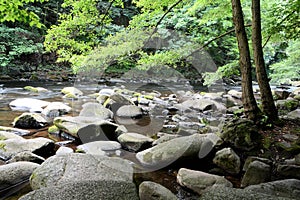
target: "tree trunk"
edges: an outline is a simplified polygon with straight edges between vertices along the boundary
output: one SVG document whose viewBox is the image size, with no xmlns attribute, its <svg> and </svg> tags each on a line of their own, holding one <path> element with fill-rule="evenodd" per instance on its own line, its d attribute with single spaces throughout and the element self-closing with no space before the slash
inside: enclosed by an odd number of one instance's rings
<svg viewBox="0 0 300 200">
<path fill-rule="evenodd" d="M 262 107 L 263 112 L 267 115 L 269 120 L 274 121 L 278 120 L 278 115 L 274 102 L 265 67 L 265 64 L 263 56 L 262 39 L 261 31 L 260 0 L 252 0 L 252 44 L 254 55 L 254 59 L 256 71 L 256 74 L 260 90 L 261 95 Z"/>
<path fill-rule="evenodd" d="M 261 113 L 256 103 L 253 92 L 252 84 L 251 65 L 250 54 L 247 36 L 245 29 L 244 22 L 243 14 L 241 5 L 240 0 L 232 0 L 232 6 L 233 20 L 235 28 L 235 31 L 238 43 L 238 47 L 240 56 L 239 62 L 242 78 L 242 96 L 243 106 L 245 111 L 245 115 L 252 120 L 257 121 Z"/>
</svg>

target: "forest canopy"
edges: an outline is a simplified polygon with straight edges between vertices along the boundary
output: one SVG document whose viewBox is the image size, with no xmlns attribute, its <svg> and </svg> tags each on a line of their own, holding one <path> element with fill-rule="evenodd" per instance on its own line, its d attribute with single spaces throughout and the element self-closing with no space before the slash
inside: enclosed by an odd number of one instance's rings
<svg viewBox="0 0 300 200">
<path fill-rule="evenodd" d="M 202 70 L 197 76 L 205 79 L 206 84 L 210 84 L 221 78 L 239 74 L 238 60 L 239 56 L 232 18 L 231 2 L 218 0 L 109 0 L 105 1 L 93 0 L 62 0 L 58 1 L 50 0 L 15 0 L 11 1 L 1 0 L 0 5 L 1 24 L 0 35 L 0 49 L 1 73 L 8 73 L 13 69 L 24 69 L 24 62 L 19 62 L 23 55 L 37 57 L 46 54 L 54 55 L 56 61 L 70 66 L 75 73 L 91 70 L 122 72 L 135 68 L 142 70 L 148 70 L 153 67 L 159 70 L 168 67 L 176 68 L 184 73 L 189 73 L 198 63 L 190 60 L 198 53 L 208 52 L 218 71 Z M 299 67 L 299 12 L 300 4 L 299 0 L 261 1 L 263 47 L 267 70 L 273 83 L 288 83 L 299 78 L 300 74 Z M 251 2 L 243 0 L 242 4 L 247 34 L 251 39 Z M 48 63 L 38 62 L 28 62 L 27 65 L 34 65 L 33 69 L 42 68 Z M 15 34 L 13 38 L 9 37 L 10 33 Z"/>
</svg>

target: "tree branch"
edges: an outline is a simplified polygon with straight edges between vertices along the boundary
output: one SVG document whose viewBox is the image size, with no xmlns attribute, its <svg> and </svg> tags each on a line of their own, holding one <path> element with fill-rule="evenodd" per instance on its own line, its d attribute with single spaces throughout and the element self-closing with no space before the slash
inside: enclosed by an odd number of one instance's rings
<svg viewBox="0 0 300 200">
<path fill-rule="evenodd" d="M 281 24 L 286 20 L 293 14 L 297 11 L 295 10 L 293 11 L 281 20 L 278 24 Z M 264 48 L 267 44 L 274 33 L 275 32 L 271 33 L 270 34 L 265 42 L 262 47 Z"/>
<path fill-rule="evenodd" d="M 115 1 L 116 0 L 112 0 L 110 3 L 110 4 L 106 10 L 105 13 L 100 22 L 101 27 L 101 31 L 99 32 L 102 32 L 103 26 L 104 21 L 107 16 L 108 16 L 109 12 L 109 10 L 110 10 L 112 6 Z"/>
<path fill-rule="evenodd" d="M 163 20 L 170 11 L 171 13 L 171 10 L 177 6 L 177 5 L 183 1 L 184 0 L 178 0 L 178 1 L 168 8 L 168 9 L 164 14 L 159 20 L 156 24 L 153 31 L 149 37 L 147 41 L 147 43 L 149 42 L 152 37 L 157 31 L 159 25 Z"/>
<path fill-rule="evenodd" d="M 235 32 L 235 29 L 232 29 L 212 39 L 207 42 L 202 46 L 191 53 L 187 56 L 186 57 L 186 58 L 190 56 L 194 53 L 198 52 L 202 50 L 210 44 L 215 41 L 221 38 L 234 32 Z M 249 27 L 252 25 L 250 24 L 246 24 L 245 27 Z"/>
</svg>

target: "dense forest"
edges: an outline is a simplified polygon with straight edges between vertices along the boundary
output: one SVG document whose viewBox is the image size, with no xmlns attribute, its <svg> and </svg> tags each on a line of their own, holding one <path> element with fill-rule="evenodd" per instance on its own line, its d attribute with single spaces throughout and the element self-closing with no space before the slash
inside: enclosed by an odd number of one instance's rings
<svg viewBox="0 0 300 200">
<path fill-rule="evenodd" d="M 170 67 L 177 68 L 182 72 L 191 73 L 190 76 L 194 78 L 190 68 L 189 57 L 200 51 L 207 51 L 219 70 L 210 72 L 204 71 L 199 75 L 205 77 L 206 84 L 210 84 L 218 79 L 240 74 L 238 63 L 239 53 L 234 31 L 231 2 L 227 1 L 193 0 L 166 0 L 162 1 L 152 0 L 112 0 L 108 1 L 88 0 L 83 1 L 65 0 L 56 1 L 32 0 L 16 0 L 12 1 L 2 0 L 0 5 L 1 9 L 0 45 L 1 75 L 7 74 L 17 77 L 28 78 L 35 72 L 39 70 L 54 71 L 50 69 L 72 69 L 72 74 L 93 69 L 104 70 L 109 74 L 118 74 L 133 68 L 144 70 L 152 68 L 157 71 Z M 266 67 L 273 83 L 288 83 L 292 80 L 299 78 L 299 12 L 300 2 L 296 0 L 286 0 L 284 1 L 263 1 L 261 7 L 262 42 Z M 246 31 L 251 44 L 251 1 L 241 1 Z M 251 55 L 254 53 L 250 47 Z M 47 78 L 55 78 L 54 75 Z"/>
</svg>

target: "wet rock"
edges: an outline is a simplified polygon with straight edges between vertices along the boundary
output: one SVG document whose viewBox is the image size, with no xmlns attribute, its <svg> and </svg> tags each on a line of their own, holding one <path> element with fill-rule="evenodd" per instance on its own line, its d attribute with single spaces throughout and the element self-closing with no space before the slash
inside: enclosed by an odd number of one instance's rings
<svg viewBox="0 0 300 200">
<path fill-rule="evenodd" d="M 74 87 L 66 87 L 62 89 L 61 92 L 61 93 L 65 94 L 65 97 L 68 98 L 77 98 L 83 95 L 83 92 L 78 89 Z"/>
<path fill-rule="evenodd" d="M 181 121 L 179 122 L 178 123 L 178 127 L 182 129 L 188 129 L 199 130 L 205 127 L 206 125 L 201 123 L 195 122 L 187 122 Z"/>
<path fill-rule="evenodd" d="M 99 103 L 95 103 L 89 102 L 90 103 L 86 103 L 82 106 L 83 108 L 80 113 L 79 116 L 88 117 L 93 117 L 97 119 L 98 120 L 105 120 L 110 119 L 114 116 L 113 115 L 112 111 L 111 111 L 100 104 Z"/>
<path fill-rule="evenodd" d="M 193 109 L 197 111 L 215 110 L 219 111 L 221 112 L 226 110 L 226 107 L 220 103 L 216 101 L 208 99 L 190 99 L 185 101 L 181 104 L 184 108 L 188 108 Z"/>
<path fill-rule="evenodd" d="M 300 165 L 300 153 L 296 155 L 295 158 L 295 163 L 298 165 Z"/>
<path fill-rule="evenodd" d="M 153 146 L 157 145 L 161 143 L 167 142 L 168 141 L 179 137 L 179 135 L 178 135 L 163 133 L 159 132 L 161 133 L 158 133 L 157 135 L 159 138 L 152 143 Z"/>
<path fill-rule="evenodd" d="M 45 160 L 44 158 L 33 153 L 28 151 L 24 151 L 24 152 L 17 153 L 17 154 L 13 156 L 10 160 L 7 161 L 7 163 L 11 163 L 15 162 L 24 161 L 31 162 L 39 164 L 43 163 Z"/>
<path fill-rule="evenodd" d="M 261 193 L 279 197 L 289 198 L 294 199 L 298 199 L 300 194 L 300 180 L 294 179 L 285 179 L 287 180 L 271 181 L 273 182 L 264 183 L 256 185 L 252 185 L 245 188 L 245 190 L 249 191 L 256 194 L 257 193 Z"/>
<path fill-rule="evenodd" d="M 212 162 L 221 168 L 225 171 L 231 174 L 238 174 L 240 171 L 240 166 L 241 164 L 239 156 L 230 148 L 225 148 L 217 152 Z"/>
<path fill-rule="evenodd" d="M 105 103 L 103 105 L 108 108 L 110 108 L 113 112 L 114 114 L 121 106 L 126 105 L 134 105 L 134 103 L 128 98 L 123 95 L 116 93 L 112 95 L 105 101 Z"/>
<path fill-rule="evenodd" d="M 222 95 L 223 97 L 224 92 L 218 92 L 216 93 L 206 93 L 202 96 L 205 98 L 212 99 L 212 100 L 221 101 L 222 99 Z"/>
<path fill-rule="evenodd" d="M 115 130 L 117 129 L 118 125 L 104 120 L 100 121 L 98 120 L 94 117 L 89 117 L 78 116 L 74 117 L 58 117 L 54 119 L 54 125 L 58 127 L 61 130 L 68 133 L 69 134 L 74 137 L 79 138 L 84 142 L 89 142 L 99 140 L 107 140 L 107 138 L 111 139 L 112 140 L 116 140 L 117 136 L 115 134 Z"/>
<path fill-rule="evenodd" d="M 37 87 L 29 86 L 25 86 L 24 89 L 29 91 L 32 92 L 37 93 L 48 92 L 50 91 L 42 87 Z"/>
<path fill-rule="evenodd" d="M 145 149 L 146 147 L 150 147 L 152 142 L 154 141 L 153 139 L 143 135 L 136 133 L 124 133 L 118 137 L 118 141 L 120 142 L 122 146 L 130 151 L 136 152 L 142 149 Z"/>
<path fill-rule="evenodd" d="M 297 109 L 298 105 L 299 105 L 299 101 L 294 99 L 286 99 L 284 100 L 280 100 L 276 101 L 276 107 L 279 111 L 280 114 L 285 114 L 294 110 Z"/>
<path fill-rule="evenodd" d="M 42 114 L 48 117 L 52 118 L 57 117 L 70 112 L 72 108 L 63 103 L 59 102 L 51 102 L 47 107 L 43 109 Z"/>
<path fill-rule="evenodd" d="M 298 119 L 299 121 L 300 117 L 300 108 L 297 109 L 288 113 L 285 117 L 285 118 L 293 120 L 297 120 Z"/>
<path fill-rule="evenodd" d="M 0 126 L 0 132 L 3 131 L 3 132 L 7 132 L 15 134 L 20 136 L 24 136 L 29 134 L 30 132 L 31 131 L 20 129 L 10 127 Z M 0 136 L 1 138 L 1 134 Z"/>
<path fill-rule="evenodd" d="M 13 110 L 27 111 L 35 109 L 36 110 L 41 110 L 50 104 L 50 102 L 45 101 L 37 99 L 29 98 L 18 98 L 20 99 L 13 100 L 13 101 L 9 103 L 10 108 Z"/>
<path fill-rule="evenodd" d="M 24 113 L 17 117 L 15 118 L 13 124 L 14 127 L 21 128 L 35 129 L 42 128 L 48 125 L 48 121 L 39 114 L 35 113 Z"/>
<path fill-rule="evenodd" d="M 270 165 L 268 165 L 262 162 L 258 161 L 254 161 L 250 163 L 242 179 L 241 186 L 242 187 L 246 187 L 246 186 L 258 184 L 266 182 L 270 180 L 271 173 L 271 169 Z"/>
<path fill-rule="evenodd" d="M 300 95 L 300 88 L 298 88 L 292 91 L 294 92 L 291 92 L 295 95 Z"/>
<path fill-rule="evenodd" d="M 290 200 L 292 199 L 276 196 L 278 195 L 273 195 L 265 194 L 257 192 L 248 191 L 244 189 L 240 189 L 227 187 L 212 187 L 207 190 L 204 193 L 200 198 L 200 200 L 249 200 Z"/>
<path fill-rule="evenodd" d="M 143 113 L 141 108 L 137 106 L 131 105 L 125 105 L 121 107 L 117 110 L 116 115 L 117 118 L 138 118 L 142 117 Z"/>
<path fill-rule="evenodd" d="M 64 185 L 53 186 L 36 190 L 25 195 L 20 198 L 20 200 L 39 200 L 44 199 L 67 200 L 81 200 L 85 199 L 92 200 L 106 199 L 113 200 L 118 200 L 122 199 L 127 200 L 139 200 L 138 195 L 135 184 L 131 182 L 118 181 L 112 180 L 102 181 L 87 180 L 83 181 L 80 181 L 68 183 L 62 184 Z"/>
<path fill-rule="evenodd" d="M 21 138 L 11 138 L 3 140 L 0 140 L 0 158 L 4 160 L 7 160 L 19 153 L 26 151 L 28 151 L 36 154 L 40 156 L 44 156 L 53 153 L 54 149 L 54 144 L 52 140 L 45 138 L 40 137 L 38 138 L 29 139 L 25 139 L 19 136 Z"/>
<path fill-rule="evenodd" d="M 140 200 L 177 200 L 177 197 L 169 190 L 163 186 L 157 183 L 149 181 L 143 181 L 139 186 L 139 194 Z"/>
<path fill-rule="evenodd" d="M 99 122 L 94 124 L 90 124 L 82 127 L 78 130 L 77 135 L 83 143 L 86 143 L 95 141 L 112 140 L 116 141 L 117 140 L 117 136 L 116 132 L 115 132 L 118 127 L 118 125 L 107 121 L 101 121 Z"/>
<path fill-rule="evenodd" d="M 206 137 L 206 135 L 195 134 L 195 135 L 176 138 L 163 143 L 161 143 L 153 147 L 140 152 L 136 154 L 136 157 L 141 164 L 147 167 L 157 168 L 158 167 L 164 167 L 172 163 L 181 158 L 186 158 L 197 157 L 201 148 L 201 146 L 207 142 L 212 143 L 210 139 Z M 212 149 L 212 144 L 208 150 L 208 154 Z"/>
<path fill-rule="evenodd" d="M 68 147 L 60 146 L 62 147 L 58 147 L 60 148 L 56 151 L 56 155 L 59 155 L 57 156 L 62 155 L 66 155 L 70 154 L 74 152 L 72 148 Z"/>
<path fill-rule="evenodd" d="M 0 166 L 0 193 L 3 198 L 2 194 L 3 195 L 5 195 L 6 190 L 12 189 L 10 188 L 27 180 L 29 180 L 29 178 L 34 170 L 38 167 L 39 167 L 39 164 L 38 164 L 30 162 L 19 161 L 21 162 L 16 162 Z"/>
<path fill-rule="evenodd" d="M 105 94 L 101 95 L 103 94 L 99 94 L 96 99 L 99 103 L 103 105 L 108 99 L 110 97 L 107 95 L 103 95 Z"/>
<path fill-rule="evenodd" d="M 199 194 L 203 194 L 205 190 L 206 190 L 212 187 L 221 186 L 228 187 L 232 187 L 232 183 L 227 180 L 223 177 L 211 174 L 206 173 L 201 171 L 196 171 L 183 168 L 181 168 L 178 172 L 177 177 L 177 181 L 181 186 L 186 187 Z"/>
<path fill-rule="evenodd" d="M 121 149 L 121 144 L 117 142 L 113 141 L 93 141 L 95 142 L 91 142 L 80 145 L 77 147 L 77 151 L 84 152 L 88 154 L 97 155 L 104 155 L 106 154 L 105 151 L 113 151 Z"/>
<path fill-rule="evenodd" d="M 38 168 L 34 171 L 30 179 L 30 183 L 33 190 L 36 190 L 41 188 L 55 186 L 60 186 L 64 188 L 65 184 L 77 182 L 88 181 L 95 181 L 99 183 L 114 181 L 127 182 L 125 183 L 131 184 L 133 181 L 133 169 L 129 161 L 119 158 L 115 158 L 104 156 L 85 154 L 74 153 L 69 155 L 57 156 L 53 156 L 49 158 Z"/>
<path fill-rule="evenodd" d="M 235 148 L 248 151 L 253 149 L 258 146 L 259 146 L 261 140 L 261 136 L 258 132 L 257 128 L 253 122 L 249 120 L 245 119 L 239 119 L 237 120 L 233 120 L 224 125 L 220 136 L 224 141 L 234 146 Z"/>
<path fill-rule="evenodd" d="M 288 98 L 291 93 L 291 92 L 284 90 L 274 90 L 276 91 L 272 91 L 273 96 L 275 96 L 274 98 L 278 100 L 283 100 Z"/>
<path fill-rule="evenodd" d="M 287 178 L 295 178 L 300 179 L 300 167 L 299 165 L 287 164 L 279 164 L 277 167 L 277 172 L 279 176 Z"/>
<path fill-rule="evenodd" d="M 242 92 L 235 90 L 231 90 L 227 92 L 227 94 L 237 99 L 242 99 Z"/>
<path fill-rule="evenodd" d="M 272 166 L 272 161 L 268 159 L 259 157 L 252 156 L 248 156 L 246 160 L 243 167 L 243 171 L 246 171 L 251 163 L 255 161 L 258 161 L 270 166 Z"/>
<path fill-rule="evenodd" d="M 110 96 L 114 94 L 116 92 L 112 89 L 106 88 L 102 89 L 99 91 L 100 96 L 101 95 L 105 95 Z"/>
</svg>

